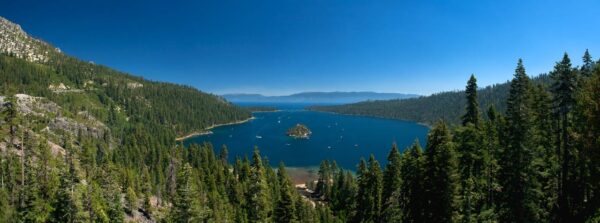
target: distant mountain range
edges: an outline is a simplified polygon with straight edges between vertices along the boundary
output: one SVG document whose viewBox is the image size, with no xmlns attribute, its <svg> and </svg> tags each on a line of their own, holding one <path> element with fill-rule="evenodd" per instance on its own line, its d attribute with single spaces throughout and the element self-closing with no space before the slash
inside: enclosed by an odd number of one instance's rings
<svg viewBox="0 0 600 223">
<path fill-rule="evenodd" d="M 259 94 L 226 94 L 221 96 L 232 102 L 243 102 L 278 103 L 331 103 L 336 104 L 353 103 L 371 100 L 381 100 L 402 99 L 415 98 L 421 96 L 416 94 L 390 93 L 364 92 L 304 92 L 282 96 L 266 96 Z"/>
</svg>

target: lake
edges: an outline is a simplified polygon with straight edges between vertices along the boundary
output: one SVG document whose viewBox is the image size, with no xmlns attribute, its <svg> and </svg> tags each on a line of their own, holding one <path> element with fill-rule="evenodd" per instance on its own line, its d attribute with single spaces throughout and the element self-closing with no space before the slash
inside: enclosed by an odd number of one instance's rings
<svg viewBox="0 0 600 223">
<path fill-rule="evenodd" d="M 346 169 L 355 170 L 361 157 L 367 158 L 373 153 L 382 166 L 386 163 L 386 159 L 392 145 L 395 141 L 401 151 L 412 144 L 416 138 L 420 140 L 422 147 L 426 141 L 427 127 L 414 122 L 359 116 L 353 116 L 303 110 L 304 104 L 269 104 L 281 110 L 276 112 L 253 112 L 255 119 L 245 123 L 218 127 L 211 130 L 213 134 L 198 136 L 185 140 L 184 144 L 209 142 L 213 144 L 217 153 L 222 145 L 227 145 L 229 152 L 229 160 L 234 162 L 235 156 L 246 156 L 251 157 L 254 146 L 258 147 L 262 155 L 267 157 L 271 166 L 277 166 L 281 160 L 289 167 L 317 167 L 321 161 L 327 159 L 336 161 L 338 165 Z M 295 139 L 286 135 L 287 130 L 299 123 L 303 123 L 313 132 L 309 139 Z"/>
</svg>

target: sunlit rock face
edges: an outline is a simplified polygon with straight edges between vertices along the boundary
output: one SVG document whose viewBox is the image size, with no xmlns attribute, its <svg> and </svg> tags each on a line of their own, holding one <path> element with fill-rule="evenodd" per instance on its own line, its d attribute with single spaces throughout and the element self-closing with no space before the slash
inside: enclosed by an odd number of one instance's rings
<svg viewBox="0 0 600 223">
<path fill-rule="evenodd" d="M 41 63 L 48 62 L 50 54 L 54 52 L 60 53 L 59 49 L 55 48 L 44 42 L 31 37 L 18 25 L 11 22 L 4 18 L 0 17 L 0 52 L 5 53 L 32 62 L 37 62 Z"/>
</svg>

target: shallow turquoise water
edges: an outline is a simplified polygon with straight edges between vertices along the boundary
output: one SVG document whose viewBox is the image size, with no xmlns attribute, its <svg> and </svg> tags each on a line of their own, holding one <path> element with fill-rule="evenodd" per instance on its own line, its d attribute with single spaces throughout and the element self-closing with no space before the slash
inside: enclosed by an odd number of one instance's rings
<svg viewBox="0 0 600 223">
<path fill-rule="evenodd" d="M 251 156 L 254 146 L 258 146 L 263 156 L 267 156 L 271 165 L 275 166 L 282 160 L 287 166 L 302 167 L 311 167 L 318 166 L 321 161 L 325 159 L 336 160 L 337 164 L 347 169 L 355 169 L 361 157 L 367 158 L 373 153 L 383 166 L 393 142 L 397 143 L 399 149 L 403 150 L 414 142 L 418 138 L 423 146 L 425 141 L 428 128 L 413 122 L 368 117 L 343 115 L 302 110 L 300 105 L 277 105 L 283 111 L 275 112 L 262 112 L 254 113 L 255 119 L 245 123 L 219 127 L 212 130 L 213 134 L 194 137 L 186 140 L 184 144 L 209 142 L 213 144 L 217 153 L 223 143 L 228 146 L 229 154 L 229 160 L 233 161 L 236 156 Z M 312 132 L 310 139 L 296 139 L 286 136 L 286 130 L 298 123 L 305 124 Z"/>
</svg>

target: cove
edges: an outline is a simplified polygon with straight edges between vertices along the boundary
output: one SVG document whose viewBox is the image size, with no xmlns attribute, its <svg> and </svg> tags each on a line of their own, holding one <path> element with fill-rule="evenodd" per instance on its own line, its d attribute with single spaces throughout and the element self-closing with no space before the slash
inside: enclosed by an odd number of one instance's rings
<svg viewBox="0 0 600 223">
<path fill-rule="evenodd" d="M 361 157 L 367 159 L 372 153 L 382 166 L 387 162 L 387 156 L 393 143 L 395 143 L 401 151 L 418 139 L 423 147 L 426 142 L 427 127 L 414 122 L 359 116 L 353 116 L 303 110 L 303 104 L 280 104 L 274 105 L 280 111 L 272 112 L 253 112 L 254 119 L 244 123 L 217 127 L 211 130 L 213 134 L 196 136 L 185 140 L 184 145 L 195 143 L 201 144 L 206 142 L 212 144 L 217 153 L 222 145 L 226 145 L 229 152 L 229 161 L 233 162 L 236 156 L 246 156 L 250 157 L 255 146 L 259 148 L 262 156 L 267 157 L 271 166 L 276 166 L 281 160 L 289 167 L 304 167 L 308 168 L 318 166 L 323 159 L 335 160 L 337 164 L 345 169 L 355 170 Z M 295 139 L 286 135 L 286 131 L 300 122 L 306 126 L 313 132 L 309 139 Z"/>
</svg>

